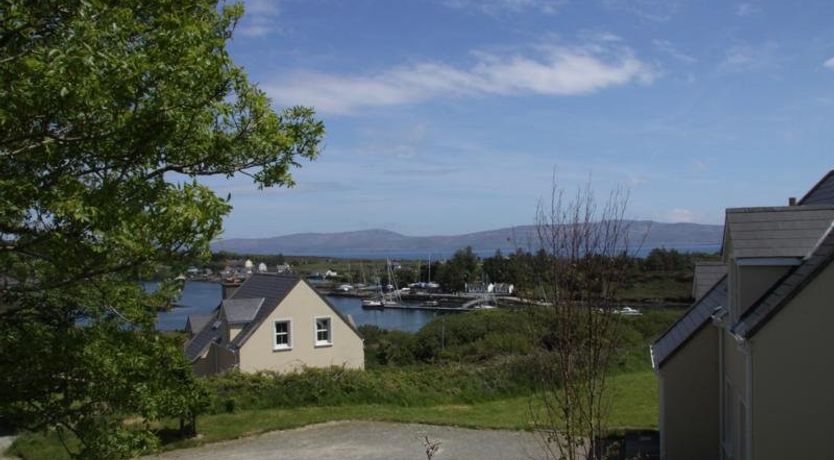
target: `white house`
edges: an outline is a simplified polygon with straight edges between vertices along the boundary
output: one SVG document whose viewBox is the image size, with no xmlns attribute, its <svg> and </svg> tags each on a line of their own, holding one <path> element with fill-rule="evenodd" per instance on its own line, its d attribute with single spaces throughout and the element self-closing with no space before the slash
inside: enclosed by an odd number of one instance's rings
<svg viewBox="0 0 834 460">
<path fill-rule="evenodd" d="M 269 371 L 290 372 L 307 367 L 343 366 L 349 368 L 364 368 L 364 356 L 363 341 L 352 319 L 343 315 L 302 278 L 269 274 L 254 274 L 217 307 L 208 318 L 189 318 L 188 327 L 195 333 L 185 345 L 185 353 L 198 375 L 211 375 L 235 369 L 245 372 Z"/>
</svg>

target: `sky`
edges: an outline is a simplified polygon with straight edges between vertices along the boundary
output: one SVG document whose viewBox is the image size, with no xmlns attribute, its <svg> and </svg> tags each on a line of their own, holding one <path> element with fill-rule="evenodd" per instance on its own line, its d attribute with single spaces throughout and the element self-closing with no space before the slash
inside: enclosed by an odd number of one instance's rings
<svg viewBox="0 0 834 460">
<path fill-rule="evenodd" d="M 295 170 L 296 188 L 259 190 L 244 176 L 207 182 L 221 194 L 231 193 L 234 209 L 225 222 L 224 238 L 274 236 L 303 232 L 331 232 L 383 228 L 409 235 L 459 234 L 532 223 L 538 201 L 550 192 L 552 180 L 571 191 L 590 180 L 598 196 L 620 186 L 629 190 L 629 217 L 667 222 L 722 223 L 725 207 L 784 205 L 790 196 L 800 196 L 834 165 L 834 2 L 627 0 L 245 0 L 246 14 L 228 47 L 234 59 L 271 98 L 277 110 L 296 104 L 314 107 L 327 129 L 320 158 Z"/>
</svg>

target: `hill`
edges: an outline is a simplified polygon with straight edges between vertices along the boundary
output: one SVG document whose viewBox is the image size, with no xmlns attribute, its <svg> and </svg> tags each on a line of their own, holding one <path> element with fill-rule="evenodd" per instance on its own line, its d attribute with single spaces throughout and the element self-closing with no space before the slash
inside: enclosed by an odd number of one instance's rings
<svg viewBox="0 0 834 460">
<path fill-rule="evenodd" d="M 301 233 L 265 238 L 242 238 L 217 241 L 213 245 L 213 249 L 245 254 L 275 254 L 366 258 L 380 257 L 413 258 L 426 257 L 429 253 L 441 256 L 447 255 L 462 247 L 471 246 L 478 254 L 489 255 L 496 251 L 511 252 L 518 248 L 526 250 L 536 248 L 535 227 L 528 225 L 458 235 L 440 236 L 409 236 L 383 229 L 374 229 L 348 232 L 326 233 Z M 659 247 L 672 248 L 684 251 L 717 251 L 720 247 L 724 226 L 686 223 L 661 223 L 649 221 L 633 221 L 631 227 L 630 240 L 634 246 L 643 241 L 641 253 Z"/>
</svg>

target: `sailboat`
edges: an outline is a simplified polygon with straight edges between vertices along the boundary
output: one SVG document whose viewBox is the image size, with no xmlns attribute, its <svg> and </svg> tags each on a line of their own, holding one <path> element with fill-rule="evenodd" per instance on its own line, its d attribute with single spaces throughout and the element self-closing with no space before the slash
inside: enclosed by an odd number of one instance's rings
<svg viewBox="0 0 834 460">
<path fill-rule="evenodd" d="M 379 278 L 377 276 L 375 290 L 375 294 L 373 298 L 365 299 L 362 300 L 362 307 L 366 309 L 380 309 L 384 308 L 385 304 L 384 294 L 382 288 L 381 283 Z"/>
<path fill-rule="evenodd" d="M 370 309 L 375 309 L 389 307 L 398 307 L 402 302 L 402 300 L 390 259 L 389 258 L 386 262 L 387 277 L 389 282 L 390 293 L 386 295 L 381 285 L 381 281 L 377 278 L 376 298 L 363 300 L 362 304 L 363 308 Z"/>
</svg>

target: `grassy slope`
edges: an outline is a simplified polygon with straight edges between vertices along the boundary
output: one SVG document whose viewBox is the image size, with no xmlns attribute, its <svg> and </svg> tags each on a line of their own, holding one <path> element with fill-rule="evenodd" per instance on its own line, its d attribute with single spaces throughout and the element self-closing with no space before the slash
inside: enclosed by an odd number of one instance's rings
<svg viewBox="0 0 834 460">
<path fill-rule="evenodd" d="M 175 449 L 248 436 L 269 431 L 293 428 L 316 423 L 339 420 L 366 420 L 451 425 L 466 427 L 522 430 L 530 428 L 530 398 L 524 397 L 513 398 L 473 404 L 456 404 L 419 407 L 406 407 L 390 405 L 351 405 L 332 407 L 311 407 L 249 411 L 200 417 L 197 425 L 202 437 L 198 440 L 181 441 L 167 444 L 164 449 Z M 657 386 L 651 369 L 612 376 L 611 386 L 614 402 L 610 423 L 611 428 L 653 428 L 657 426 Z M 10 452 L 26 459 L 60 459 L 67 458 L 56 438 L 39 435 L 26 435 L 16 442 Z"/>
</svg>

